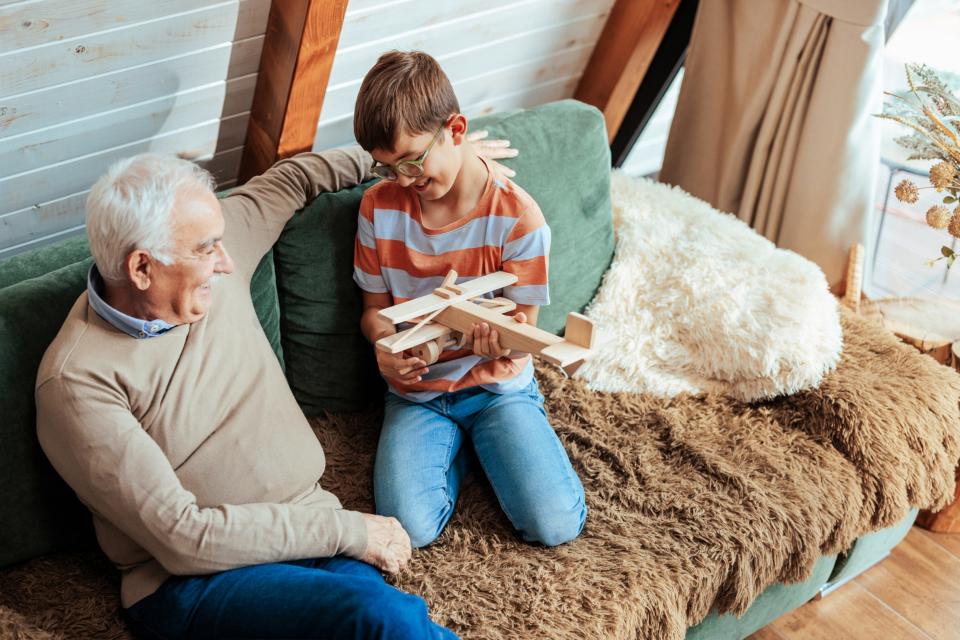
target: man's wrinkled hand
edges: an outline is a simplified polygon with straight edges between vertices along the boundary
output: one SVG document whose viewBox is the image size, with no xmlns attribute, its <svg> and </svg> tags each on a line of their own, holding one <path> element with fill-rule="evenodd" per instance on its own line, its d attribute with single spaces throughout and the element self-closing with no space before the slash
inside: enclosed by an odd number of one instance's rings
<svg viewBox="0 0 960 640">
<path fill-rule="evenodd" d="M 395 518 L 368 514 L 362 514 L 367 526 L 368 545 L 366 551 L 360 560 L 369 564 L 387 573 L 396 574 L 409 562 L 412 554 L 412 549 L 409 537 L 407 533 Z"/>
<path fill-rule="evenodd" d="M 467 140 L 473 143 L 479 155 L 491 162 L 504 176 L 511 178 L 517 175 L 515 171 L 497 162 L 498 159 L 511 158 L 515 157 L 519 154 L 519 150 L 510 147 L 510 141 L 501 139 L 493 140 L 487 140 L 489 134 L 485 129 L 467 134 Z"/>
</svg>

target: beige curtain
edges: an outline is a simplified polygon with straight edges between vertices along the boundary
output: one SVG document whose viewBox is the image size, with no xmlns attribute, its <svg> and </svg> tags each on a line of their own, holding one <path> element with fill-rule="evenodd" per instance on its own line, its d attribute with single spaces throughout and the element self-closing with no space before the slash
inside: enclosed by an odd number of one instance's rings
<svg viewBox="0 0 960 640">
<path fill-rule="evenodd" d="M 793 250 L 821 265 L 831 283 L 841 280 L 849 246 L 857 241 L 866 243 L 875 192 L 879 145 L 879 121 L 871 115 L 881 109 L 882 54 L 886 0 L 701 0 L 685 65 L 685 73 L 659 179 L 685 189 L 723 211 L 734 213 L 779 246 Z"/>
</svg>

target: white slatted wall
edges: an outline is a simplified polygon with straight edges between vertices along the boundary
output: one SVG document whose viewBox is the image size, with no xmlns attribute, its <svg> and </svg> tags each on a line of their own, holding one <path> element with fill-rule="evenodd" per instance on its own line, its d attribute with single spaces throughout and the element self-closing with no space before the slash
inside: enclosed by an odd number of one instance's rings
<svg viewBox="0 0 960 640">
<path fill-rule="evenodd" d="M 350 0 L 321 114 L 314 149 L 324 149 L 353 142 L 352 114 L 355 98 L 364 75 L 382 52 L 393 49 L 426 51 L 438 59 L 452 82 L 461 106 L 468 117 L 513 108 L 523 108 L 572 96 L 614 0 L 447 0 L 440 2 L 417 0 Z"/>
<path fill-rule="evenodd" d="M 83 230 L 83 203 L 90 185 L 113 160 L 145 151 L 173 152 L 203 162 L 224 186 L 235 180 L 245 135 L 270 3 L 266 0 L 33 0 L 14 2 L 0 0 L 0 259 Z"/>
</svg>

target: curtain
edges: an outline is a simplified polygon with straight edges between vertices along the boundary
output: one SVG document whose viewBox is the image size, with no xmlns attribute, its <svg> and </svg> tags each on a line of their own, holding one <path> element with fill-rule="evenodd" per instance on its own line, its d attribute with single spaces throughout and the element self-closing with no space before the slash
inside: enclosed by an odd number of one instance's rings
<svg viewBox="0 0 960 640">
<path fill-rule="evenodd" d="M 679 186 L 723 211 L 732 212 L 779 246 L 795 251 L 819 264 L 831 283 L 842 278 L 849 246 L 866 240 L 871 221 L 879 156 L 880 121 L 872 116 L 882 107 L 882 54 L 886 0 L 701 0 L 687 55 L 683 81 L 659 180 Z"/>
</svg>

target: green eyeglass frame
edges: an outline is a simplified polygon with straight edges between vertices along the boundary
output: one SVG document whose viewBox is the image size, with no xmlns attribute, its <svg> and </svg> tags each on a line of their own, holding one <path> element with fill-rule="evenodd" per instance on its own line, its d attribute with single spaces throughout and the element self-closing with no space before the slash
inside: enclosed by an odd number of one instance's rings
<svg viewBox="0 0 960 640">
<path fill-rule="evenodd" d="M 445 121 L 438 129 L 423 154 L 416 159 L 412 160 L 403 160 L 396 164 L 383 164 L 375 161 L 371 169 L 372 173 L 384 179 L 394 181 L 398 179 L 399 175 L 414 178 L 422 176 L 424 172 L 423 166 L 432 148 L 439 139 L 442 132 L 447 125 Z"/>
</svg>

